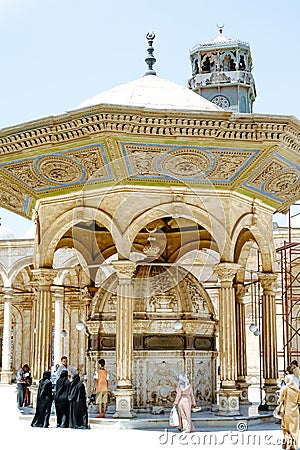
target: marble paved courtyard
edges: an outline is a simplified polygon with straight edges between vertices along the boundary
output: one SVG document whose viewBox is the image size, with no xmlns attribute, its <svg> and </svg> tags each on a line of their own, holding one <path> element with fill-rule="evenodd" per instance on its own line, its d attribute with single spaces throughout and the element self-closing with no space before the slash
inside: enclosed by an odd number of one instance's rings
<svg viewBox="0 0 300 450">
<path fill-rule="evenodd" d="M 176 432 L 163 421 L 161 421 L 161 429 L 158 421 L 154 427 L 142 429 L 123 428 L 118 419 L 113 423 L 108 419 L 106 428 L 104 419 L 99 423 L 91 418 L 90 430 L 57 429 L 53 418 L 49 429 L 39 429 L 30 427 L 30 416 L 21 416 L 16 404 L 16 386 L 0 385 L 0 392 L 2 408 L 0 412 L 2 441 L 11 448 L 28 447 L 32 450 L 59 445 L 73 446 L 78 449 L 83 448 L 91 449 L 96 447 L 141 449 L 186 448 L 195 448 L 246 449 L 281 449 L 282 434 L 280 428 L 280 424 L 276 424 L 273 419 L 266 421 L 250 422 L 247 431 L 237 421 L 233 420 L 231 425 L 220 420 L 216 423 L 216 427 L 212 426 L 205 427 L 205 419 L 201 422 L 195 420 L 195 432 L 188 434 Z"/>
</svg>

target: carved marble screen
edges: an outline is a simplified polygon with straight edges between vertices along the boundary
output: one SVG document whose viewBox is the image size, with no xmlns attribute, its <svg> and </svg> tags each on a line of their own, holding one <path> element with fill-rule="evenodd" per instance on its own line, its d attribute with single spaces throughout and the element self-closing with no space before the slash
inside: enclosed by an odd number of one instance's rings
<svg viewBox="0 0 300 450">
<path fill-rule="evenodd" d="M 180 371 L 186 371 L 190 381 L 192 383 L 197 404 L 204 405 L 209 407 L 216 402 L 216 352 L 206 351 L 190 351 L 134 351 L 133 372 L 133 385 L 136 391 L 135 395 L 134 404 L 135 409 L 142 411 L 151 410 L 153 406 L 158 406 L 171 407 L 176 395 L 177 376 Z M 93 374 L 97 366 L 97 362 L 100 357 L 106 359 L 106 367 L 109 372 L 109 378 L 110 401 L 113 402 L 113 392 L 116 387 L 116 377 L 115 356 L 114 352 L 109 352 L 105 351 L 100 353 L 90 353 L 88 359 L 88 372 Z"/>
<path fill-rule="evenodd" d="M 154 406 L 171 406 L 174 400 L 178 373 L 186 370 L 194 389 L 198 405 L 210 405 L 215 403 L 216 379 L 216 339 L 217 325 L 214 308 L 209 296 L 198 280 L 190 273 L 183 269 L 176 273 L 176 280 L 172 279 L 172 273 L 165 271 L 163 267 L 157 266 L 147 270 L 148 279 L 145 275 L 145 268 L 138 269 L 133 281 L 134 291 L 133 336 L 133 384 L 136 391 L 135 398 L 135 408 L 146 410 Z M 116 358 L 115 353 L 116 331 L 116 295 L 117 277 L 113 273 L 99 289 L 92 300 L 89 319 L 87 325 L 90 335 L 87 363 L 89 381 L 97 366 L 97 360 L 101 357 L 105 358 L 107 368 L 110 373 L 110 391 L 116 389 Z M 177 331 L 173 324 L 180 319 L 183 328 Z"/>
</svg>

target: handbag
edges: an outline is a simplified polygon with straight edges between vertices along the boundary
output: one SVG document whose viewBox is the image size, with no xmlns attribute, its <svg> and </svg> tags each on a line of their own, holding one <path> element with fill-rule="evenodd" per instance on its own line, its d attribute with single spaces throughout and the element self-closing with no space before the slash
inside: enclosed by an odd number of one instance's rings
<svg viewBox="0 0 300 450">
<path fill-rule="evenodd" d="M 178 414 L 177 409 L 174 405 L 173 408 L 171 410 L 169 419 L 169 423 L 171 427 L 178 427 L 179 423 L 179 418 Z"/>
<path fill-rule="evenodd" d="M 282 419 L 282 418 L 284 414 L 284 403 L 282 402 L 274 409 L 273 414 L 273 416 L 278 419 Z"/>
<path fill-rule="evenodd" d="M 94 405 L 96 400 L 96 392 L 95 388 L 94 388 L 90 396 L 89 400 L 89 404 Z"/>
</svg>

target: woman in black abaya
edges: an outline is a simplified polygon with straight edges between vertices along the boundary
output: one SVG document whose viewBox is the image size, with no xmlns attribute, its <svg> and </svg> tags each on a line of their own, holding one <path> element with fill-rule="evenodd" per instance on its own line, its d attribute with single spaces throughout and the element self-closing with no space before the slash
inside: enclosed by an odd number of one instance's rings
<svg viewBox="0 0 300 450">
<path fill-rule="evenodd" d="M 43 378 L 40 380 L 39 385 L 37 396 L 36 411 L 33 419 L 31 423 L 31 427 L 40 427 L 49 428 L 49 422 L 51 410 L 51 407 L 53 399 L 51 377 L 51 372 L 46 370 L 43 374 Z"/>
<path fill-rule="evenodd" d="M 72 428 L 88 428 L 88 414 L 86 394 L 85 386 L 80 380 L 79 374 L 75 374 L 71 382 L 69 390 L 68 399 L 70 403 L 69 422 L 69 426 Z"/>
<path fill-rule="evenodd" d="M 69 426 L 69 402 L 68 398 L 70 383 L 68 379 L 68 370 L 62 370 L 60 376 L 57 381 L 55 391 L 54 397 L 56 413 L 57 421 L 57 427 L 66 428 Z"/>
</svg>

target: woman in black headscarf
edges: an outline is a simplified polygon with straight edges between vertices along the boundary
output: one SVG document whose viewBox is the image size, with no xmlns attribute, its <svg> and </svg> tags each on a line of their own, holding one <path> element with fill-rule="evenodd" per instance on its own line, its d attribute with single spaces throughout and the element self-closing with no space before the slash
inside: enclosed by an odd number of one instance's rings
<svg viewBox="0 0 300 450">
<path fill-rule="evenodd" d="M 54 398 L 56 411 L 57 421 L 57 427 L 66 428 L 69 426 L 69 402 L 68 398 L 70 383 L 68 379 L 68 371 L 63 369 L 56 383 Z"/>
<path fill-rule="evenodd" d="M 48 428 L 49 426 L 50 415 L 51 411 L 51 407 L 53 399 L 51 377 L 51 372 L 46 370 L 43 374 L 43 378 L 40 380 L 39 385 L 37 396 L 36 411 L 33 419 L 31 425 L 33 427 L 41 427 Z"/>
<path fill-rule="evenodd" d="M 80 380 L 79 374 L 75 374 L 71 383 L 69 389 L 68 399 L 70 403 L 69 422 L 69 426 L 72 428 L 88 428 L 88 414 L 86 394 L 85 386 Z"/>
</svg>

